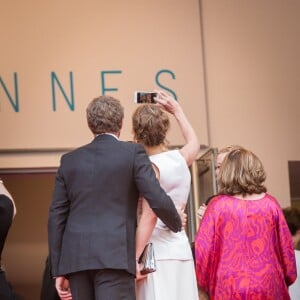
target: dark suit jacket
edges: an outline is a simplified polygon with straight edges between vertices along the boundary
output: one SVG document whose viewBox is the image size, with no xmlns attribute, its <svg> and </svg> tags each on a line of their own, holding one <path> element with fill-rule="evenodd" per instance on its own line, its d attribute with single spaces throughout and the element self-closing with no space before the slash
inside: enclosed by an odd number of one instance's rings
<svg viewBox="0 0 300 300">
<path fill-rule="evenodd" d="M 176 232 L 181 230 L 181 221 L 172 201 L 161 188 L 153 170 L 149 159 L 142 146 L 134 143 L 123 142 L 110 135 L 99 135 L 91 143 L 62 156 L 60 167 L 57 172 L 52 202 L 50 207 L 48 225 L 49 248 L 51 259 L 53 276 L 63 275 L 73 272 L 92 269 L 123 269 L 133 274 L 136 270 L 135 255 L 135 241 L 137 205 L 139 195 L 144 196 L 158 217 L 172 230 Z"/>
</svg>

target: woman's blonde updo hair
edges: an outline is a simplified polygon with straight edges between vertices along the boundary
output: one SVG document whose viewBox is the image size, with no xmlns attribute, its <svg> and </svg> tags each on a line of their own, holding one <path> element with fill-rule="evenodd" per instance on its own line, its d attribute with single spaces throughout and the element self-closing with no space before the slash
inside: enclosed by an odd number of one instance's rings
<svg viewBox="0 0 300 300">
<path fill-rule="evenodd" d="M 266 174 L 263 166 L 259 158 L 255 154 L 248 150 L 241 148 L 239 149 L 235 149 L 229 152 L 222 163 L 218 176 L 219 193 L 222 194 L 236 195 L 240 194 L 244 196 L 249 195 L 255 194 L 259 194 L 267 191 L 264 183 L 266 179 Z"/>
<path fill-rule="evenodd" d="M 149 147 L 156 146 L 163 144 L 167 144 L 166 138 L 166 134 L 170 126 L 170 122 L 168 117 L 166 113 L 162 111 L 159 107 L 154 104 L 145 104 L 139 106 L 135 111 L 132 117 L 132 125 L 134 137 L 135 141 Z"/>
</svg>

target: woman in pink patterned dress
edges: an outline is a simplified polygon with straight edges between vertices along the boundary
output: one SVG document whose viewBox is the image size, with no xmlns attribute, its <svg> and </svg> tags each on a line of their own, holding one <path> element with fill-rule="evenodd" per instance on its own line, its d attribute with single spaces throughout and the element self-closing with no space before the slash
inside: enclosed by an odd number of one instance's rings
<svg viewBox="0 0 300 300">
<path fill-rule="evenodd" d="M 236 149 L 229 153 L 222 164 L 218 177 L 219 195 L 212 199 L 207 208 L 196 236 L 195 243 L 196 269 L 198 283 L 199 287 L 209 295 L 210 299 L 273 300 L 281 300 L 290 299 L 287 288 L 296 280 L 296 265 L 292 238 L 281 209 L 276 199 L 267 193 L 264 184 L 266 177 L 264 169 L 261 162 L 255 154 L 245 149 Z"/>
</svg>

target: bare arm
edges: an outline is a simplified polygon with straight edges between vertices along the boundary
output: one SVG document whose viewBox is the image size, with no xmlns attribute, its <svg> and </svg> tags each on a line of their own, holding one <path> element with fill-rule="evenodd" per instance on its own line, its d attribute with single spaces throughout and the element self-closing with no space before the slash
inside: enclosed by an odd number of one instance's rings
<svg viewBox="0 0 300 300">
<path fill-rule="evenodd" d="M 138 259 L 142 253 L 144 248 L 148 241 L 156 224 L 157 218 L 156 216 L 145 199 L 142 199 L 142 212 L 136 233 L 136 258 Z"/>
<path fill-rule="evenodd" d="M 184 138 L 186 143 L 180 150 L 187 163 L 189 167 L 196 158 L 200 148 L 200 144 L 197 136 L 193 128 L 188 120 L 185 115 L 179 103 L 172 97 L 166 93 L 162 91 L 156 91 L 158 94 L 156 101 L 161 108 L 174 115 L 181 129 Z"/>
<path fill-rule="evenodd" d="M 153 230 L 157 221 L 157 217 L 151 208 L 146 200 L 147 199 L 141 198 L 141 209 L 141 213 L 136 233 L 136 250 L 137 272 L 137 280 L 141 279 L 145 277 L 140 274 L 138 264 L 138 260 L 142 253 L 145 247 L 149 240 Z M 157 177 L 158 177 L 159 171 L 153 164 L 153 168 L 155 172 Z"/>
<path fill-rule="evenodd" d="M 151 235 L 157 221 L 157 217 L 151 208 L 146 200 L 147 199 L 141 198 L 141 213 L 136 233 L 136 259 L 138 259 L 141 255 Z M 153 163 L 152 165 L 153 169 L 155 172 L 157 178 L 159 179 L 159 170 Z"/>
</svg>

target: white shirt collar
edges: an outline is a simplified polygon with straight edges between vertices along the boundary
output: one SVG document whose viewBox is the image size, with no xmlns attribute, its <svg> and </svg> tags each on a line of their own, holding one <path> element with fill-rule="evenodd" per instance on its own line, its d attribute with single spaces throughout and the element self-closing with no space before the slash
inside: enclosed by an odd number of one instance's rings
<svg viewBox="0 0 300 300">
<path fill-rule="evenodd" d="M 103 133 L 101 134 L 96 134 L 95 137 L 102 135 L 108 135 L 112 136 L 118 140 L 120 139 L 114 134 L 112 133 Z"/>
</svg>

